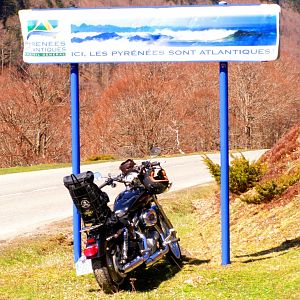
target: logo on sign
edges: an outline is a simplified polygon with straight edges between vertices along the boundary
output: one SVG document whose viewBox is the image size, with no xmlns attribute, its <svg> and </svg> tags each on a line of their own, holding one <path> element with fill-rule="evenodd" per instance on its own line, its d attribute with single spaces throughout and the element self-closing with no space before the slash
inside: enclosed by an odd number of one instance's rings
<svg viewBox="0 0 300 300">
<path fill-rule="evenodd" d="M 66 44 L 65 40 L 59 40 L 58 36 L 60 32 L 59 27 L 59 20 L 28 20 L 27 23 L 27 40 L 25 41 L 24 54 L 26 56 L 39 56 L 43 57 L 58 56 L 66 56 Z"/>
<path fill-rule="evenodd" d="M 57 29 L 58 25 L 58 20 L 47 20 L 43 21 L 37 20 L 31 20 L 27 22 L 27 28 L 28 32 L 27 39 L 28 40 L 30 36 L 35 35 L 50 36 L 54 36 L 58 33 Z"/>
</svg>

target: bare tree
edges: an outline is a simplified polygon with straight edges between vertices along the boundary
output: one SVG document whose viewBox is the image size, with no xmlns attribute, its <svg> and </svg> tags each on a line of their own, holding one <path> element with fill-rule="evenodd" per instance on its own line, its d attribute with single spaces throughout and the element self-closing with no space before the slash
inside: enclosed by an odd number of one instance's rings
<svg viewBox="0 0 300 300">
<path fill-rule="evenodd" d="M 65 147 L 68 142 L 69 129 L 68 106 L 68 81 L 66 75 L 66 69 L 62 67 L 52 66 L 43 67 L 32 65 L 21 74 L 16 72 L 7 80 L 2 80 L 1 85 L 1 89 L 7 92 L 0 94 L 0 126 L 2 136 L 5 142 L 1 145 L 7 145 L 2 150 L 1 156 L 13 156 L 18 155 L 18 160 L 14 163 L 25 164 L 36 162 L 53 161 L 64 161 L 68 155 Z"/>
<path fill-rule="evenodd" d="M 202 150 L 207 150 L 212 144 L 214 148 L 218 146 L 213 140 L 218 133 L 218 109 L 214 106 L 218 104 L 216 94 L 208 91 L 213 85 L 217 88 L 217 80 L 212 78 L 208 67 L 198 64 L 179 64 L 166 63 L 162 64 L 151 64 L 121 65 L 116 69 L 109 88 L 105 90 L 99 99 L 95 107 L 92 122 L 94 129 L 84 133 L 85 145 L 89 144 L 88 150 L 94 154 L 107 151 L 121 155 L 145 155 L 153 145 L 158 145 L 169 153 Z"/>
<path fill-rule="evenodd" d="M 299 74 L 292 64 L 286 58 L 285 62 L 281 61 L 271 63 L 259 64 L 243 63 L 235 64 L 232 70 L 230 78 L 230 95 L 231 99 L 230 103 L 232 142 L 233 147 L 249 148 L 258 147 L 269 147 L 273 145 L 283 133 L 299 119 L 299 88 L 296 84 L 296 79 Z"/>
</svg>

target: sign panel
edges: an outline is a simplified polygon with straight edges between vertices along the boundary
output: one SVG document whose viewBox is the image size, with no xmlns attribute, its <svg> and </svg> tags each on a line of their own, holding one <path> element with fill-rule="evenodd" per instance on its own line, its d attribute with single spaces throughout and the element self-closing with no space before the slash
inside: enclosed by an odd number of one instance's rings
<svg viewBox="0 0 300 300">
<path fill-rule="evenodd" d="M 71 9 L 23 10 L 19 11 L 24 45 L 23 57 L 25 62 L 32 63 L 96 63 L 119 62 L 139 62 L 218 61 L 268 61 L 277 59 L 279 48 L 279 22 L 280 6 L 273 4 L 256 5 L 193 6 L 118 8 L 88 9 Z"/>
</svg>

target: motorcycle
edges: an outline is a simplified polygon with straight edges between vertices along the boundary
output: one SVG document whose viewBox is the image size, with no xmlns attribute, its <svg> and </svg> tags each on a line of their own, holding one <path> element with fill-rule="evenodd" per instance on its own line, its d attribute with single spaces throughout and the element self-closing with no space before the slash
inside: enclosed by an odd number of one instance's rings
<svg viewBox="0 0 300 300">
<path fill-rule="evenodd" d="M 84 225 L 81 231 L 86 234 L 84 254 L 86 258 L 91 260 L 93 273 L 101 289 L 106 293 L 117 292 L 124 283 L 130 272 L 138 268 L 149 267 L 166 256 L 171 263 L 179 265 L 181 260 L 181 252 L 178 238 L 172 224 L 158 201 L 157 195 L 162 193 L 169 189 L 171 185 L 165 171 L 158 162 L 144 161 L 138 166 L 131 158 L 120 164 L 121 174 L 114 177 L 110 176 L 99 186 L 94 183 L 94 179 L 97 174 L 90 171 L 84 172 L 77 175 L 64 176 L 64 184 L 68 189 L 73 201 L 79 212 Z M 106 192 L 101 190 L 106 186 L 116 187 L 116 182 L 123 183 L 126 189 L 116 197 L 112 209 L 108 206 L 109 198 Z"/>
</svg>

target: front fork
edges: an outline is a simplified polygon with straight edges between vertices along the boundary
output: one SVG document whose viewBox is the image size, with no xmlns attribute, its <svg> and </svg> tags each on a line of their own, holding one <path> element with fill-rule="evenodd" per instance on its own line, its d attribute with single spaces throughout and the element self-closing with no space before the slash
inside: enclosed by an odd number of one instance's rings
<svg viewBox="0 0 300 300">
<path fill-rule="evenodd" d="M 173 227 L 172 223 L 171 222 L 164 211 L 161 205 L 159 204 L 156 196 L 153 196 L 153 200 L 156 206 L 156 208 L 155 208 L 161 216 L 163 222 L 167 225 L 168 229 L 168 232 L 164 233 L 166 235 L 164 239 L 163 245 L 166 245 L 172 243 L 177 242 L 180 240 L 176 235 L 177 232 L 176 231 Z M 163 232 L 163 226 L 161 223 L 161 229 Z M 160 228 L 157 228 L 157 230 L 160 230 Z"/>
<path fill-rule="evenodd" d="M 171 222 L 165 213 L 162 207 L 158 202 L 156 195 L 154 195 L 153 198 L 153 200 L 156 206 L 159 213 L 160 213 L 164 220 L 166 224 L 169 228 L 173 228 L 173 226 Z"/>
</svg>

